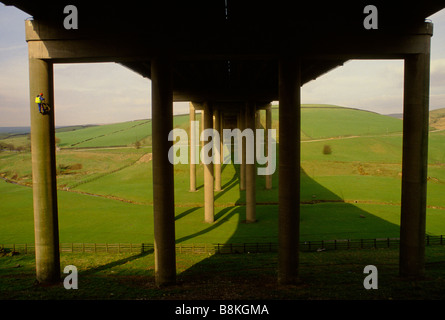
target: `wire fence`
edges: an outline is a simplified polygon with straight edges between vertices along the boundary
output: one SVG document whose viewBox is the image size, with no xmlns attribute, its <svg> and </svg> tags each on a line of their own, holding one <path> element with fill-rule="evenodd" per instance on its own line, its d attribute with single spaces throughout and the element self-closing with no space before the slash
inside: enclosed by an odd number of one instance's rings
<svg viewBox="0 0 445 320">
<path fill-rule="evenodd" d="M 400 238 L 391 238 L 358 239 L 347 239 L 304 241 L 300 241 L 300 250 L 306 252 L 332 250 L 361 249 L 398 248 L 400 245 Z M 211 254 L 228 254 L 277 252 L 279 247 L 278 243 L 272 242 L 254 243 L 244 243 L 190 244 L 176 244 L 176 253 Z M 149 253 L 154 251 L 154 244 L 140 243 L 135 244 L 129 243 L 61 243 L 58 250 L 62 253 Z M 35 244 L 0 244 L 0 251 L 7 253 L 35 253 Z M 445 236 L 441 235 L 435 236 L 427 235 L 425 241 L 425 246 L 441 245 L 445 245 Z"/>
</svg>

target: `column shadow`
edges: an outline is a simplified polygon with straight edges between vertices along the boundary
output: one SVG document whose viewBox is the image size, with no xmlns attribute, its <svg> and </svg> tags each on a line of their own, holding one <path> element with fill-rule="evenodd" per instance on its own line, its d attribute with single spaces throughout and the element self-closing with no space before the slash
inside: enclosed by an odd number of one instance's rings
<svg viewBox="0 0 445 320">
<path fill-rule="evenodd" d="M 384 230 L 388 232 L 388 236 L 399 236 L 399 226 L 378 217 L 350 203 L 346 203 L 343 198 L 317 182 L 313 179 L 301 168 L 300 175 L 300 243 L 309 240 L 331 240 L 344 239 L 346 235 L 350 235 L 349 239 L 363 238 L 359 235 L 367 234 L 371 235 L 377 230 Z M 177 243 L 192 239 L 212 231 L 234 216 L 239 215 L 238 225 L 224 245 L 256 242 L 278 244 L 278 165 L 273 177 L 272 190 L 265 190 L 265 176 L 257 176 L 256 183 L 257 205 L 257 222 L 249 224 L 241 223 L 245 218 L 245 191 L 239 191 L 239 196 L 234 207 L 215 208 L 216 216 L 216 222 L 203 230 L 177 239 Z M 180 274 L 181 279 L 191 278 L 192 282 L 195 277 L 202 276 L 203 268 L 201 264 L 205 265 L 205 269 L 214 267 L 219 269 L 221 261 L 214 255 L 194 265 Z M 239 187 L 239 165 L 230 164 L 235 166 L 235 174 L 230 178 L 222 176 L 226 181 L 223 186 L 230 189 Z M 276 265 L 276 259 L 269 262 Z"/>
</svg>

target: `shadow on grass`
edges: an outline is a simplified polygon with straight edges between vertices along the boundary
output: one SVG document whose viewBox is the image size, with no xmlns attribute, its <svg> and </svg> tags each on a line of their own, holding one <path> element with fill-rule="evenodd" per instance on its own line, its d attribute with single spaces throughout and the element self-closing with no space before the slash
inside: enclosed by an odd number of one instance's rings
<svg viewBox="0 0 445 320">
<path fill-rule="evenodd" d="M 90 268 L 82 272 L 82 275 L 92 275 L 118 266 L 123 265 L 134 260 L 140 259 L 145 257 L 154 253 L 154 249 L 150 249 L 145 251 L 138 254 L 127 257 L 119 260 L 113 261 L 109 263 L 92 268 Z"/>
<path fill-rule="evenodd" d="M 175 221 L 176 221 L 187 216 L 188 215 L 199 209 L 201 207 L 193 207 L 185 211 L 180 214 L 175 216 Z"/>
<path fill-rule="evenodd" d="M 399 233 L 399 226 L 378 217 L 352 204 L 346 202 L 338 195 L 321 185 L 313 179 L 301 168 L 300 175 L 300 243 L 309 240 L 338 240 L 347 237 L 351 239 L 362 238 L 376 238 L 379 233 L 383 237 L 397 237 Z M 273 185 L 271 190 L 265 190 L 265 176 L 257 176 L 256 183 L 257 207 L 257 222 L 250 224 L 241 223 L 245 217 L 245 191 L 240 191 L 235 207 L 224 207 L 215 214 L 215 222 L 203 230 L 177 239 L 177 243 L 192 239 L 212 231 L 222 225 L 224 221 L 238 214 L 240 222 L 225 244 L 262 242 L 262 238 L 267 239 L 263 242 L 278 242 L 278 171 L 273 176 Z M 202 276 L 203 270 L 218 270 L 221 258 L 214 255 L 197 263 L 181 273 L 180 276 L 185 282 L 188 277 L 193 280 L 196 275 Z M 234 164 L 236 173 L 229 180 L 224 182 L 224 189 L 231 189 L 239 186 L 240 166 Z M 277 260 L 276 253 L 269 256 L 271 261 L 266 261 L 258 255 L 259 269 L 263 265 L 268 265 L 268 269 L 276 265 Z M 237 258 L 230 258 L 230 260 L 243 259 L 244 255 L 238 255 Z M 250 256 L 250 260 L 257 259 Z M 222 196 L 218 194 L 215 198 Z"/>
</svg>

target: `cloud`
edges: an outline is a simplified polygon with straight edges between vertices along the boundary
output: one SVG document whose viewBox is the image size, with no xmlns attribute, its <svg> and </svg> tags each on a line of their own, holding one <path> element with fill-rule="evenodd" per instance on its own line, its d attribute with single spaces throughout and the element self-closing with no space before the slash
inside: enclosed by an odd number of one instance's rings
<svg viewBox="0 0 445 320">
<path fill-rule="evenodd" d="M 430 85 L 432 89 L 435 88 L 442 89 L 442 92 L 445 93 L 445 58 L 443 59 L 439 59 L 433 60 L 431 61 L 430 70 Z"/>
<path fill-rule="evenodd" d="M 117 122 L 151 117 L 151 84 L 149 80 L 117 64 L 57 64 L 54 69 L 55 83 L 56 125 Z M 403 61 L 361 60 L 353 60 L 302 87 L 302 103 L 328 103 L 359 108 L 385 113 L 396 113 L 402 111 L 403 99 Z M 27 50 L 24 35 L 24 20 L 28 16 L 16 8 L 0 5 L 0 70 L 0 126 L 17 125 L 29 125 L 29 96 Z M 445 9 L 431 17 L 434 23 L 434 35 L 432 39 L 430 104 L 432 108 L 445 107 L 445 40 Z M 174 103 L 175 114 L 188 112 L 188 103 Z"/>
<path fill-rule="evenodd" d="M 0 126 L 25 125 L 29 125 L 29 87 L 28 64 L 27 50 L 22 48 L 17 47 L 1 52 L 0 50 L 0 65 L 1 69 L 0 76 L 0 108 L 1 112 L 0 121 Z"/>
<path fill-rule="evenodd" d="M 111 63 L 101 64 L 84 64 L 56 65 L 54 69 L 55 83 L 56 125 L 62 125 L 80 124 L 85 122 L 92 123 L 107 123 L 146 118 L 150 117 L 151 92 L 150 81 L 135 73 L 117 64 Z"/>
<path fill-rule="evenodd" d="M 302 91 L 302 103 L 326 103 L 371 110 L 386 113 L 393 113 L 400 112 L 402 106 L 403 94 L 403 61 L 395 60 L 388 61 L 378 60 L 353 60 L 348 62 L 344 65 L 303 86 Z"/>
</svg>

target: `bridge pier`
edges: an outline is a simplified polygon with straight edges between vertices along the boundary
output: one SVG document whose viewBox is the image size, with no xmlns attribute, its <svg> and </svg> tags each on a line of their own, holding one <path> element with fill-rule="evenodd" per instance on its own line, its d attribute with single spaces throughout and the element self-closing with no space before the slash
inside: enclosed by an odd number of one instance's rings
<svg viewBox="0 0 445 320">
<path fill-rule="evenodd" d="M 165 57 L 152 59 L 151 63 L 152 85 L 152 128 L 153 168 L 153 212 L 154 220 L 155 276 L 156 285 L 161 286 L 176 283 L 175 231 L 174 183 L 174 169 L 168 158 L 168 154 L 173 142 L 168 140 L 169 133 L 173 128 L 173 106 L 172 73 L 171 61 Z"/>
<path fill-rule="evenodd" d="M 33 197 L 35 243 L 36 271 L 36 278 L 41 283 L 57 283 L 60 279 L 60 267 L 57 194 L 56 175 L 55 136 L 53 71 L 53 66 L 51 62 L 39 59 L 29 58 L 29 67 L 30 104 L 31 122 L 31 138 Z M 49 114 L 41 114 L 35 101 L 36 96 L 42 92 L 46 102 L 51 108 Z"/>
<path fill-rule="evenodd" d="M 281 284 L 291 284 L 296 282 L 298 274 L 299 254 L 300 187 L 300 126 L 301 114 L 300 89 L 301 85 L 300 66 L 300 59 L 295 56 L 281 56 L 279 63 L 279 153 L 279 240 L 278 282 Z"/>
<path fill-rule="evenodd" d="M 195 146 L 196 137 L 196 133 L 193 126 L 192 125 L 193 121 L 195 121 L 195 107 L 192 101 L 189 104 L 189 123 L 190 127 L 189 136 L 189 146 L 190 154 L 189 159 L 190 181 L 190 192 L 195 192 L 196 190 L 196 156 L 197 154 L 196 149 L 200 147 L 196 145 Z"/>
<path fill-rule="evenodd" d="M 430 36 L 425 36 L 425 53 L 410 55 L 405 58 L 404 93 L 403 141 L 402 178 L 401 213 L 399 271 L 401 276 L 421 278 L 424 274 L 425 256 L 425 239 L 427 192 L 428 146 L 429 120 L 429 88 L 430 66 Z"/>
<path fill-rule="evenodd" d="M 214 173 L 213 162 L 206 164 L 204 163 L 204 191 L 205 213 L 205 222 L 210 223 L 214 223 Z M 204 116 L 203 123 L 204 129 L 213 129 L 213 117 L 212 106 L 207 102 L 203 103 Z"/>
<path fill-rule="evenodd" d="M 256 119 L 256 108 L 255 103 L 249 101 L 246 105 L 246 128 L 252 130 L 254 138 L 253 143 L 245 144 L 245 148 L 242 155 L 249 154 L 253 155 L 253 163 L 245 163 L 245 170 L 246 204 L 246 223 L 251 223 L 256 221 L 256 184 L 255 145 Z"/>
<path fill-rule="evenodd" d="M 269 154 L 269 145 L 268 143 L 269 133 L 268 129 L 272 129 L 272 113 L 271 104 L 268 104 L 266 108 L 266 119 L 265 140 L 265 149 L 267 153 L 268 156 Z M 267 174 L 265 177 L 265 188 L 268 190 L 272 189 L 272 178 L 273 174 Z M 268 173 L 270 172 L 270 166 L 268 165 Z"/>
<path fill-rule="evenodd" d="M 214 157 L 213 162 L 214 160 L 214 190 L 217 191 L 221 191 L 221 151 L 222 153 L 221 144 L 223 134 L 221 128 L 221 112 L 218 108 L 214 108 L 213 112 L 214 118 L 214 123 L 213 127 L 218 133 L 220 137 L 219 145 L 217 145 L 213 140 L 214 150 L 215 150 Z M 219 147 L 219 153 L 218 151 L 217 147 L 218 149 Z"/>
<path fill-rule="evenodd" d="M 240 139 L 242 140 L 238 142 L 242 145 L 240 146 L 241 150 L 241 154 L 240 175 L 240 182 L 239 186 L 241 191 L 246 190 L 246 143 L 245 139 Z M 239 113 L 239 128 L 242 133 L 246 128 L 246 114 L 245 107 L 242 107 Z"/>
</svg>

